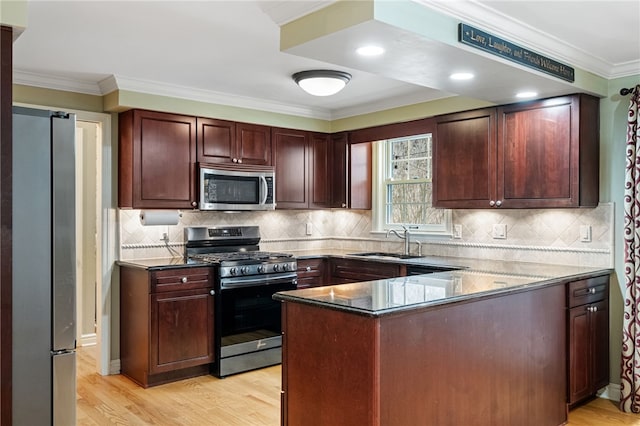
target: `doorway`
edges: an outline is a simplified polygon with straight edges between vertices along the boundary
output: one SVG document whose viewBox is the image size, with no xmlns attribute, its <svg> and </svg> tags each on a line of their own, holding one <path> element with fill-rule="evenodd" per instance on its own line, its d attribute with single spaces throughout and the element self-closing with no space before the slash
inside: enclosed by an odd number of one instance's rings
<svg viewBox="0 0 640 426">
<path fill-rule="evenodd" d="M 101 134 L 100 123 L 77 120 L 76 125 L 76 247 L 77 251 L 76 262 L 76 275 L 77 279 L 76 294 L 76 335 L 77 346 L 92 346 L 97 344 L 96 323 L 96 291 L 98 275 L 97 253 L 98 237 L 97 233 L 98 225 L 98 203 L 100 191 L 100 177 L 97 171 L 99 162 L 98 155 L 98 148 L 101 144 Z"/>
</svg>

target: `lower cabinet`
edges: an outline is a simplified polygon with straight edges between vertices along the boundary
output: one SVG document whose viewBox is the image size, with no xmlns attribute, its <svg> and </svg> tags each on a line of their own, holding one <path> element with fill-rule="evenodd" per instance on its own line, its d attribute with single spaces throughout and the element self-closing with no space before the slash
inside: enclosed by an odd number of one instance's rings
<svg viewBox="0 0 640 426">
<path fill-rule="evenodd" d="M 326 276 L 325 269 L 326 271 L 327 258 L 317 258 L 297 259 L 297 267 L 298 283 L 297 288 L 300 289 L 327 285 L 326 280 Z"/>
<path fill-rule="evenodd" d="M 147 387 L 185 378 L 209 373 L 209 366 L 214 360 L 214 319 L 213 272 L 211 268 L 182 268 L 157 271 L 149 271 L 140 268 L 120 266 L 120 300 L 121 372 L 143 387 Z"/>
<path fill-rule="evenodd" d="M 568 403 L 570 407 L 596 394 L 597 391 L 609 384 L 609 275 L 572 282 L 568 284 L 568 353 Z"/>
<path fill-rule="evenodd" d="M 337 258 L 330 258 L 329 265 L 329 276 L 330 284 L 338 284 L 367 281 L 381 279 L 397 277 L 406 275 L 406 266 L 395 263 L 373 262 L 373 261 Z"/>
</svg>

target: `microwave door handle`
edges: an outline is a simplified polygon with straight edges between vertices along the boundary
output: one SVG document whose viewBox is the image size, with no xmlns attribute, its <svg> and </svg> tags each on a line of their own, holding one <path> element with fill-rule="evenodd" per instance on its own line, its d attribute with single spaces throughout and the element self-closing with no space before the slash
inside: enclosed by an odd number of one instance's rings
<svg viewBox="0 0 640 426">
<path fill-rule="evenodd" d="M 263 197 L 261 201 L 262 206 L 263 205 L 266 204 L 267 199 L 268 195 L 268 186 L 266 178 L 264 176 L 260 176 L 260 179 L 262 183 L 262 191 Z"/>
</svg>

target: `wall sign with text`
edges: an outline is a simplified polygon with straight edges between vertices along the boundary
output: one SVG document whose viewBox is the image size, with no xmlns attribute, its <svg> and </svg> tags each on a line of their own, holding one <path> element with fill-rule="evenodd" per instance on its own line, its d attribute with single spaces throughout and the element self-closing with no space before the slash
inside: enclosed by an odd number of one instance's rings
<svg viewBox="0 0 640 426">
<path fill-rule="evenodd" d="M 537 70 L 569 82 L 574 82 L 574 68 L 507 41 L 483 31 L 460 22 L 459 27 L 458 41 L 462 43 L 479 49 L 511 61 Z"/>
</svg>

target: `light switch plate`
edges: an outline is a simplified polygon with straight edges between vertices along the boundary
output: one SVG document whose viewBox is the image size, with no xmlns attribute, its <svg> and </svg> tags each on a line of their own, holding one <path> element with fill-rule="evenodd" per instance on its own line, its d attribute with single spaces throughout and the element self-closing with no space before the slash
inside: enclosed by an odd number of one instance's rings
<svg viewBox="0 0 640 426">
<path fill-rule="evenodd" d="M 589 225 L 581 225 L 580 228 L 580 241 L 583 242 L 591 242 L 592 240 L 592 235 L 591 226 Z"/>
<path fill-rule="evenodd" d="M 306 235 L 312 235 L 312 223 L 308 222 L 310 223 L 306 223 Z"/>
<path fill-rule="evenodd" d="M 453 238 L 459 239 L 462 238 L 462 225 L 458 224 L 454 224 L 453 234 Z"/>
<path fill-rule="evenodd" d="M 506 224 L 494 224 L 493 227 L 493 238 L 496 239 L 506 239 L 507 237 L 507 229 Z"/>
</svg>

